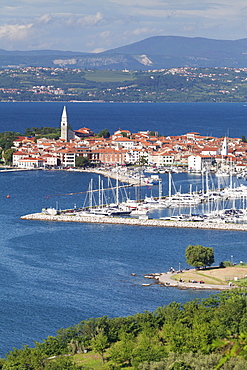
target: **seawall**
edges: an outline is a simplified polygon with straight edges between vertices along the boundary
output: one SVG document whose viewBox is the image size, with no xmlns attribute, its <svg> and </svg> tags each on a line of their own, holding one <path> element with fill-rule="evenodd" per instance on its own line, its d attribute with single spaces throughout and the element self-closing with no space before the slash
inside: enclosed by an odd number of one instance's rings
<svg viewBox="0 0 247 370">
<path fill-rule="evenodd" d="M 34 213 L 20 217 L 21 219 L 26 220 L 48 221 L 57 222 L 74 222 L 89 223 L 112 224 L 140 226 L 162 227 L 185 228 L 201 229 L 218 230 L 226 230 L 243 231 L 247 231 L 247 224 L 221 223 L 214 222 L 214 223 L 201 222 L 185 221 L 171 221 L 156 219 L 142 219 L 126 217 L 120 217 L 92 216 L 82 216 L 74 214 L 70 215 L 54 215 L 54 216 L 41 213 Z"/>
</svg>

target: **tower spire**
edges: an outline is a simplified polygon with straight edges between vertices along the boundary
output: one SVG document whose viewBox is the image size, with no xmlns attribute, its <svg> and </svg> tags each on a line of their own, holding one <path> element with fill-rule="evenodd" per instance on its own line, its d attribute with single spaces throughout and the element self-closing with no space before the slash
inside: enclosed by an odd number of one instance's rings
<svg viewBox="0 0 247 370">
<path fill-rule="evenodd" d="M 66 142 L 68 142 L 68 119 L 67 115 L 66 106 L 64 106 L 62 114 L 61 123 L 61 134 L 60 138 Z"/>
<path fill-rule="evenodd" d="M 227 137 L 225 137 L 223 142 L 221 151 L 221 155 L 226 156 L 228 155 L 228 148 Z"/>
</svg>

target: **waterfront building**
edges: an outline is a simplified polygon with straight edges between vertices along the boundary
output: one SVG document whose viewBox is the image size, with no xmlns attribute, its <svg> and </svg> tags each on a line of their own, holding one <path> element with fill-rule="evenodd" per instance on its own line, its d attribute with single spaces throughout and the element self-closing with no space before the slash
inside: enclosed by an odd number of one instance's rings
<svg viewBox="0 0 247 370">
<path fill-rule="evenodd" d="M 213 158 L 211 156 L 201 155 L 192 155 L 188 157 L 188 170 L 194 172 L 200 172 L 204 169 L 210 169 L 210 166 L 211 168 Z"/>
<path fill-rule="evenodd" d="M 12 162 L 13 166 L 19 167 L 19 160 L 20 160 L 27 157 L 27 153 L 22 151 L 15 151 L 13 154 L 12 158 Z"/>
<path fill-rule="evenodd" d="M 18 167 L 21 168 L 29 169 L 40 168 L 44 166 L 44 162 L 42 158 L 36 158 L 26 157 L 28 158 L 19 159 L 18 163 Z"/>
</svg>

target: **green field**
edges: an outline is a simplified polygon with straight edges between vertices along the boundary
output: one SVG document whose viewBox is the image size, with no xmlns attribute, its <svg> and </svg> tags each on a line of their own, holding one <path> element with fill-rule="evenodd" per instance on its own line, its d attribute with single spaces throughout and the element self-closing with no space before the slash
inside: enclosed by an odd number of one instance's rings
<svg viewBox="0 0 247 370">
<path fill-rule="evenodd" d="M 131 72 L 111 71 L 105 70 L 99 71 L 101 70 L 96 70 L 94 71 L 85 71 L 85 78 L 92 81 L 99 82 L 122 82 L 128 80 L 132 81 L 136 79 L 133 73 Z"/>
</svg>

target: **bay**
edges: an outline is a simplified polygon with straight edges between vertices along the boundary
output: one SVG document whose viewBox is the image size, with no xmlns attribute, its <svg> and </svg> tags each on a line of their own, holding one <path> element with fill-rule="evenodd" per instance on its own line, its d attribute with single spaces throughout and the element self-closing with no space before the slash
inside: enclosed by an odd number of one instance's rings
<svg viewBox="0 0 247 370">
<path fill-rule="evenodd" d="M 199 244 L 214 247 L 216 264 L 223 260 L 245 261 L 246 249 L 245 232 L 198 230 L 186 230 L 180 229 L 111 225 L 37 222 L 20 220 L 20 215 L 40 211 L 42 207 L 54 206 L 58 203 L 61 208 L 71 208 L 75 205 L 80 206 L 83 202 L 83 194 L 78 194 L 86 190 L 92 176 L 97 184 L 98 176 L 87 173 L 79 173 L 59 171 L 24 171 L 22 172 L 0 172 L 0 223 L 1 227 L 0 242 L 1 259 L 0 264 L 0 317 L 1 321 L 0 354 L 2 356 L 13 347 L 20 348 L 22 344 L 32 345 L 34 340 L 39 341 L 56 332 L 60 327 L 67 327 L 88 318 L 106 315 L 112 317 L 129 315 L 147 310 L 154 310 L 159 306 L 175 301 L 183 302 L 197 298 L 207 297 L 212 292 L 191 290 L 180 290 L 153 285 L 149 287 L 143 287 L 142 283 L 146 282 L 143 276 L 147 273 L 166 271 L 171 267 L 186 267 L 184 252 L 188 244 Z M 69 103 L 68 108 L 69 117 L 74 128 L 86 126 L 97 132 L 106 127 L 112 132 L 120 127 L 135 131 L 145 129 L 150 129 L 169 134 L 184 133 L 188 131 L 199 131 L 202 135 L 207 130 L 215 135 L 228 129 L 237 137 L 243 134 L 246 109 L 244 105 L 234 104 L 219 105 L 215 104 L 195 106 L 190 104 L 91 104 Z M 23 131 L 26 127 L 59 126 L 63 103 L 1 103 L 0 131 L 8 130 Z M 199 185 L 200 179 L 187 174 L 174 174 L 174 182 L 183 186 L 192 181 L 195 186 Z M 164 192 L 167 192 L 167 178 L 164 174 Z M 208 116 L 207 127 L 199 123 Z M 215 113 L 222 119 L 212 122 Z M 240 120 L 239 125 L 232 121 L 233 117 Z M 149 189 L 144 187 L 143 194 L 148 193 Z"/>
<path fill-rule="evenodd" d="M 239 137 L 246 134 L 247 110 L 247 105 L 243 103 L 162 103 L 155 104 L 145 103 L 81 103 L 66 103 L 69 122 L 73 129 L 77 129 L 83 127 L 87 127 L 97 133 L 102 129 L 106 128 L 112 133 L 119 128 L 124 129 L 128 129 L 133 132 L 141 130 L 153 130 L 158 132 L 163 135 L 179 135 L 195 131 L 203 135 Z M 15 131 L 23 133 L 26 128 L 46 126 L 58 128 L 60 125 L 61 116 L 64 103 L 6 102 L 0 102 L 0 132 L 5 131 Z"/>
</svg>

